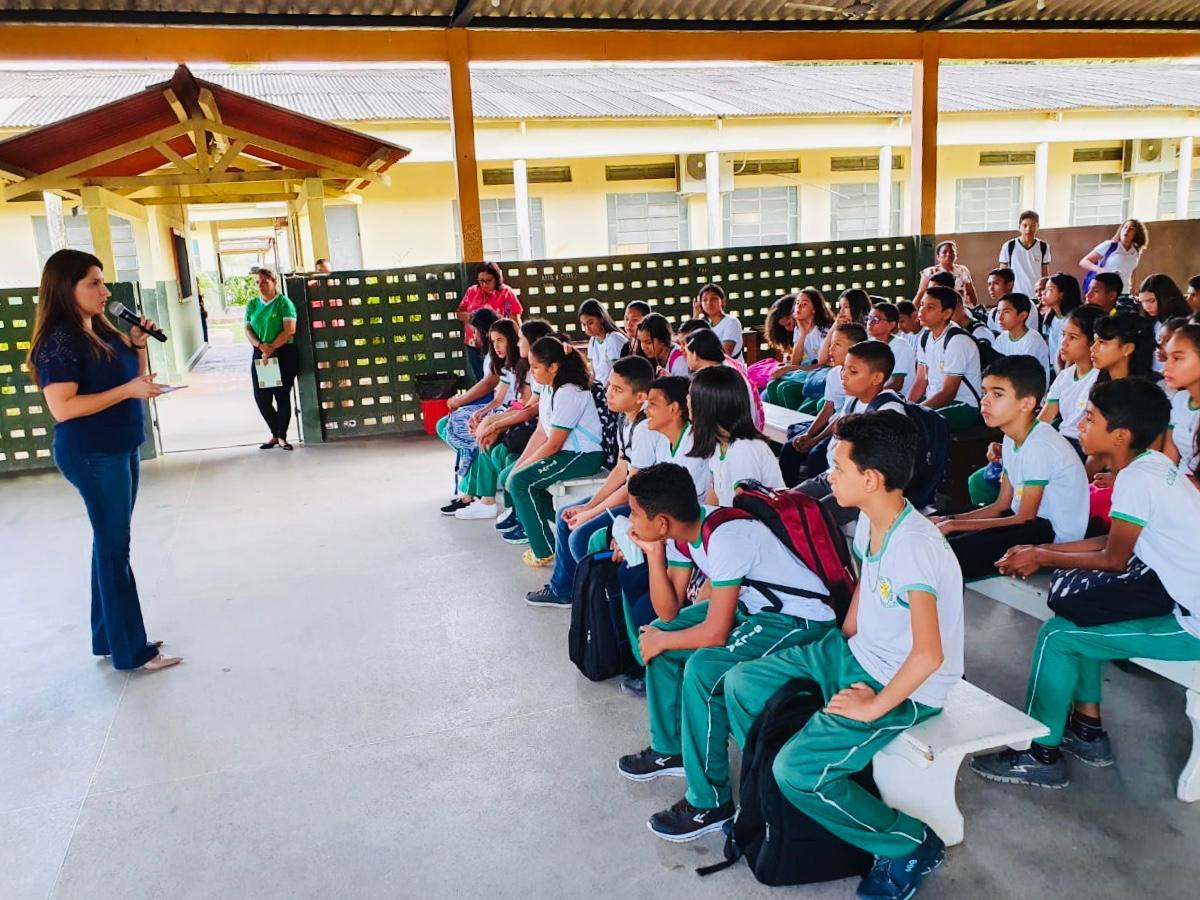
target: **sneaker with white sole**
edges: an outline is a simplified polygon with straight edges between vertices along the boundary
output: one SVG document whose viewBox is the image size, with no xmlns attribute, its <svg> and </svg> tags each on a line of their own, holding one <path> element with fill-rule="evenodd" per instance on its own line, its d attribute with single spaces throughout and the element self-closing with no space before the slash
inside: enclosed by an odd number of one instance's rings
<svg viewBox="0 0 1200 900">
<path fill-rule="evenodd" d="M 501 535 L 503 541 L 510 544 L 521 545 L 529 543 L 529 539 L 522 527 L 518 523 L 515 527 Z"/>
<path fill-rule="evenodd" d="M 467 506 L 461 508 L 454 513 L 455 518 L 461 520 L 475 520 L 494 519 L 497 515 L 497 506 L 495 503 L 489 504 L 485 503 L 480 500 L 476 500 Z"/>
<path fill-rule="evenodd" d="M 1061 756 L 1052 763 L 1042 763 L 1028 750 L 1007 749 L 998 752 L 973 757 L 969 764 L 972 771 L 988 780 L 1002 783 L 1019 784 L 1052 789 L 1065 788 L 1069 783 L 1066 765 Z"/>
<path fill-rule="evenodd" d="M 1060 749 L 1081 761 L 1085 764 L 1094 767 L 1108 767 L 1115 764 L 1115 757 L 1109 737 L 1106 732 L 1091 741 L 1085 740 L 1076 733 L 1069 724 L 1064 731 Z"/>
<path fill-rule="evenodd" d="M 495 524 L 495 528 L 502 533 L 510 530 L 519 524 L 514 510 L 510 508 L 503 516 L 498 518 Z"/>
<path fill-rule="evenodd" d="M 660 838 L 675 843 L 682 843 L 694 840 L 704 835 L 722 830 L 725 824 L 734 817 L 735 807 L 731 801 L 713 809 L 702 809 L 692 806 L 686 799 L 682 799 L 668 809 L 655 814 L 648 820 L 648 829 Z"/>
<path fill-rule="evenodd" d="M 680 777 L 685 775 L 682 756 L 677 754 L 661 754 L 648 747 L 639 753 L 622 756 L 618 762 L 618 769 L 621 775 L 628 779 L 636 781 L 647 781 L 666 776 Z"/>
</svg>

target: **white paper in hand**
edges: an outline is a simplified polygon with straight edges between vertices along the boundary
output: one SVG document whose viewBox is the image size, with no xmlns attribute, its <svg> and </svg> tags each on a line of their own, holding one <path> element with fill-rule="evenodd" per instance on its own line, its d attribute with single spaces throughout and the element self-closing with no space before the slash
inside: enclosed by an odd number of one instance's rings
<svg viewBox="0 0 1200 900">
<path fill-rule="evenodd" d="M 278 359 L 273 356 L 265 360 L 259 359 L 255 360 L 255 372 L 259 388 L 266 389 L 280 387 L 282 383 L 281 373 Z"/>
<path fill-rule="evenodd" d="M 611 530 L 613 538 L 624 556 L 628 566 L 638 566 L 645 562 L 644 552 L 632 539 L 630 535 L 631 521 L 625 516 L 619 516 L 614 518 Z"/>
</svg>

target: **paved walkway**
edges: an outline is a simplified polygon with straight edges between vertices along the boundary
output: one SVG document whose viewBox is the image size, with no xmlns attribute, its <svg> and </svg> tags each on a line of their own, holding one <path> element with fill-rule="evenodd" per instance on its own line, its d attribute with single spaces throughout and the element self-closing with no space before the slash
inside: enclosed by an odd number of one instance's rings
<svg viewBox="0 0 1200 900">
<path fill-rule="evenodd" d="M 719 838 L 673 847 L 648 834 L 644 818 L 677 799 L 683 785 L 672 778 L 641 786 L 618 778 L 614 760 L 646 742 L 644 704 L 579 676 L 566 658 L 567 613 L 526 607 L 521 596 L 541 581 L 486 524 L 439 517 L 449 483 L 449 452 L 430 439 L 302 447 L 292 454 L 242 449 L 171 455 L 147 464 L 135 524 L 134 558 L 150 632 L 188 660 L 168 673 L 126 676 L 87 656 L 87 565 L 89 533 L 78 496 L 55 474 L 0 481 L 0 892 L 4 900 L 103 900 L 151 896 L 221 900 L 433 898 L 850 898 L 853 882 L 771 891 L 756 884 L 744 866 L 700 880 L 691 868 L 720 858 Z M 1176 802 L 1172 791 L 1189 746 L 1181 689 L 1152 676 L 1109 669 L 1107 709 L 1120 762 L 1113 770 L 1072 769 L 1074 781 L 1066 792 L 1038 792 L 983 783 L 964 770 L 960 788 L 968 835 L 920 895 L 929 898 L 1107 898 L 1195 896 L 1200 809 Z M 968 677 L 1010 701 L 1020 702 L 1036 623 L 1006 607 L 969 595 Z"/>
</svg>

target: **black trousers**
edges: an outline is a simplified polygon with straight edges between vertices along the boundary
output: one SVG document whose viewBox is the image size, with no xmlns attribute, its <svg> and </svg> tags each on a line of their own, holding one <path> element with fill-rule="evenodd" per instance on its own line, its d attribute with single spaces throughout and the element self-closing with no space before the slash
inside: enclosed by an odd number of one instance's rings
<svg viewBox="0 0 1200 900">
<path fill-rule="evenodd" d="M 295 345 L 289 344 L 276 349 L 272 355 L 279 360 L 282 383 L 280 387 L 264 389 L 259 387 L 256 375 L 254 362 L 261 358 L 261 353 L 257 348 L 253 349 L 251 375 L 254 398 L 259 410 L 273 437 L 286 440 L 292 414 L 291 393 L 299 368 L 298 352 Z"/>
<path fill-rule="evenodd" d="M 1055 539 L 1053 527 L 1049 521 L 1039 517 L 1023 524 L 973 532 L 952 534 L 946 539 L 959 561 L 964 579 L 988 577 L 999 574 L 994 565 L 1008 550 L 1017 545 L 1054 543 Z"/>
</svg>

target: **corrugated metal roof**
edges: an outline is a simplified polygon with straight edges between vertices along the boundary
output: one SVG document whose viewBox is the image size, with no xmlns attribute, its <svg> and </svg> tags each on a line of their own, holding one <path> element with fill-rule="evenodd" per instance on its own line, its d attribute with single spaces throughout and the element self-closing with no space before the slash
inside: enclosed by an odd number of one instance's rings
<svg viewBox="0 0 1200 900">
<path fill-rule="evenodd" d="M 482 119 L 727 117 L 901 114 L 911 108 L 911 69 L 902 65 L 757 65 L 704 67 L 473 68 L 475 115 Z M 940 74 L 940 108 L 943 112 L 1169 108 L 1200 109 L 1200 65 L 1130 64 L 1052 65 L 993 64 L 943 67 Z M 245 71 L 195 68 L 197 75 L 233 90 L 324 121 L 436 120 L 446 118 L 449 105 L 447 78 L 442 70 L 386 68 Z M 0 127 L 31 127 L 47 124 L 135 93 L 170 76 L 170 70 L 94 70 L 71 73 L 0 69 Z"/>
</svg>

